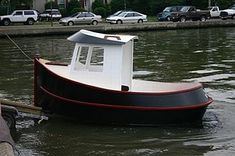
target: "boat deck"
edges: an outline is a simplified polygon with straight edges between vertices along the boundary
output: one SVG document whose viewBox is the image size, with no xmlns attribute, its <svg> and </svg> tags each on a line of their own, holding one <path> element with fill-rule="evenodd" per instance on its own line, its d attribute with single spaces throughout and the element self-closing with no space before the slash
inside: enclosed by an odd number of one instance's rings
<svg viewBox="0 0 235 156">
<path fill-rule="evenodd" d="M 194 88 L 197 88 L 202 87 L 200 83 L 193 82 L 187 83 L 179 82 L 181 83 L 169 83 L 161 82 L 149 81 L 133 79 L 132 81 L 132 85 L 129 89 L 130 92 L 138 92 L 157 93 L 176 92 L 184 91 L 186 90 L 190 90 Z M 106 81 L 102 78 L 98 77 L 94 79 L 86 77 L 78 77 L 80 78 L 74 77 L 76 76 L 71 77 L 70 72 L 70 66 L 52 65 L 51 63 L 50 65 L 46 64 L 47 60 L 40 59 L 40 62 L 48 69 L 52 72 L 60 76 L 68 79 L 74 81 L 88 85 L 96 86 L 97 87 L 109 89 L 113 90 L 117 90 L 116 88 L 112 88 L 112 85 L 107 81 L 109 80 Z"/>
</svg>

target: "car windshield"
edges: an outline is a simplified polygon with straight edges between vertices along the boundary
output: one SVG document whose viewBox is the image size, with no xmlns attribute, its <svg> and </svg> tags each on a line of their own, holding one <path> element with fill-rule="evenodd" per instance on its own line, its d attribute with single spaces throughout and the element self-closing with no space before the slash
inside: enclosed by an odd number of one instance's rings
<svg viewBox="0 0 235 156">
<path fill-rule="evenodd" d="M 162 11 L 165 12 L 170 12 L 171 11 L 171 7 L 167 7 Z"/>
<path fill-rule="evenodd" d="M 185 12 L 186 12 L 191 8 L 189 7 L 182 7 L 180 11 Z"/>
<path fill-rule="evenodd" d="M 123 17 L 127 14 L 124 12 L 121 13 L 117 16 L 122 17 Z"/>
<path fill-rule="evenodd" d="M 113 16 L 118 16 L 121 12 L 122 14 L 122 11 L 118 11 L 114 13 Z"/>
<path fill-rule="evenodd" d="M 72 15 L 69 17 L 74 17 L 78 15 L 80 13 L 76 13 Z"/>
</svg>

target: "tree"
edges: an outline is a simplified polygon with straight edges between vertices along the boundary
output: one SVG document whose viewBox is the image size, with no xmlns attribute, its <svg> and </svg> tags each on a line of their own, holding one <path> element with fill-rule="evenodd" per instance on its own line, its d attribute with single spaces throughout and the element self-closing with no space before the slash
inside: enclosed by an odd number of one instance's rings
<svg viewBox="0 0 235 156">
<path fill-rule="evenodd" d="M 70 2 L 68 2 L 67 9 L 67 14 L 70 15 L 74 13 L 76 12 L 74 11 L 78 11 L 81 10 L 81 5 L 79 1 L 77 0 L 70 0 Z"/>
<path fill-rule="evenodd" d="M 94 12 L 95 8 L 98 8 L 103 7 L 104 9 L 104 5 L 102 0 L 95 0 L 92 4 L 92 9 Z"/>
<path fill-rule="evenodd" d="M 45 5 L 45 9 L 51 9 L 51 7 L 54 9 L 58 9 L 59 7 L 57 3 L 55 2 L 47 2 Z"/>
<path fill-rule="evenodd" d="M 104 4 L 102 0 L 95 0 L 92 4 L 92 9 L 95 14 L 99 14 L 100 15 L 103 17 L 107 17 L 107 14 L 110 14 L 111 10 L 111 9 L 110 5 Z"/>
</svg>

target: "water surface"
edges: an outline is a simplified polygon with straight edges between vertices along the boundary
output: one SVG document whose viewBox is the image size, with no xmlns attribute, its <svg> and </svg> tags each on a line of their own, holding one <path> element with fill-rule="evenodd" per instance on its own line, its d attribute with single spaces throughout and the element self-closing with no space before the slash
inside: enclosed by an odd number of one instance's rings
<svg viewBox="0 0 235 156">
<path fill-rule="evenodd" d="M 215 100 L 213 104 L 209 106 L 201 125 L 159 125 L 155 127 L 116 126 L 90 125 L 83 124 L 60 117 L 55 117 L 43 122 L 39 125 L 31 119 L 20 119 L 17 123 L 17 132 L 14 133 L 14 138 L 16 142 L 16 146 L 20 154 L 28 156 L 33 155 L 47 156 L 68 155 L 99 155 L 97 156 L 110 155 L 140 156 L 171 155 L 235 155 L 235 28 L 215 28 L 213 29 L 171 30 L 167 31 L 139 32 L 128 33 L 139 37 L 139 41 L 135 44 L 134 65 L 134 76 L 139 79 L 152 80 L 165 82 L 188 81 L 197 81 L 204 84 L 206 92 Z M 9 40 L 0 38 L 0 98 L 21 101 L 30 105 L 33 100 L 33 66 L 32 61 L 24 57 L 20 52 Z M 38 53 L 44 58 L 69 62 L 71 58 L 73 48 L 73 44 L 65 39 L 69 36 L 49 36 L 45 37 L 29 37 L 13 38 L 31 58 Z"/>
</svg>

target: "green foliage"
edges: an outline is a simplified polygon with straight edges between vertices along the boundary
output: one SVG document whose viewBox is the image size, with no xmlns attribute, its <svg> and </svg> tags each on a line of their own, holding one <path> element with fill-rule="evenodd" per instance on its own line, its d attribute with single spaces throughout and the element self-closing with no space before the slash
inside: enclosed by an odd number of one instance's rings
<svg viewBox="0 0 235 156">
<path fill-rule="evenodd" d="M 98 7 L 94 9 L 94 13 L 98 15 L 101 15 L 102 17 L 106 17 L 106 9 L 103 7 Z"/>
<path fill-rule="evenodd" d="M 54 9 L 58 9 L 59 7 L 57 3 L 55 2 L 47 2 L 45 5 L 45 9 L 49 9 L 53 8 Z"/>
<path fill-rule="evenodd" d="M 138 11 L 142 13 L 144 13 L 148 15 L 155 15 L 160 12 L 166 7 L 168 6 L 179 5 L 193 5 L 200 9 L 206 9 L 208 6 L 208 0 L 112 0 L 110 4 L 111 8 L 111 13 L 113 13 L 119 10 L 124 10 L 126 5 L 127 10 L 133 10 Z M 211 0 L 211 5 L 217 5 L 222 9 L 228 8 L 230 6 L 235 3 L 235 0 Z"/>
<path fill-rule="evenodd" d="M 63 17 L 67 16 L 67 10 L 64 8 L 60 8 L 59 10 L 62 16 Z"/>
<path fill-rule="evenodd" d="M 124 3 L 122 3 L 122 1 L 125 2 L 122 0 L 112 0 L 110 4 L 111 12 L 112 13 L 114 13 L 120 10 L 124 10 Z"/>
<path fill-rule="evenodd" d="M 74 8 L 70 13 L 70 15 L 74 14 L 78 12 L 81 12 L 86 11 L 84 9 L 80 8 Z"/>
<path fill-rule="evenodd" d="M 94 13 L 102 16 L 103 17 L 107 17 L 107 15 L 111 14 L 111 9 L 110 5 L 105 4 L 104 5 L 103 0 L 95 0 L 92 4 L 92 9 Z"/>
<path fill-rule="evenodd" d="M 93 12 L 96 8 L 100 8 L 103 7 L 104 9 L 104 5 L 102 0 L 95 0 L 92 4 L 92 8 Z"/>
<path fill-rule="evenodd" d="M 80 2 L 77 0 L 70 0 L 70 1 L 67 6 L 67 14 L 70 15 L 74 13 L 76 12 L 74 11 L 79 11 L 77 10 L 81 11 L 80 7 L 81 8 Z"/>
<path fill-rule="evenodd" d="M 175 5 L 193 5 L 200 9 L 206 9 L 208 6 L 208 0 L 111 0 L 111 2 L 108 6 L 103 4 L 103 0 L 95 0 L 93 4 L 92 5 L 92 10 L 96 13 L 101 15 L 104 17 L 113 13 L 120 10 L 134 10 L 149 15 L 155 15 L 163 10 L 165 7 Z M 33 0 L 0 0 L 0 14 L 7 14 L 11 12 L 16 9 L 28 9 L 32 7 Z M 65 15 L 70 15 L 75 12 L 80 11 L 85 11 L 81 7 L 79 0 L 70 0 L 67 5 L 67 9 L 61 9 L 62 14 Z M 211 0 L 211 5 L 216 5 L 220 7 L 220 9 L 225 9 L 234 4 L 235 4 L 235 0 Z M 51 7 L 51 2 L 49 2 L 45 4 L 45 9 L 50 9 Z M 52 8 L 59 8 L 58 4 L 56 2 L 52 2 Z"/>
<path fill-rule="evenodd" d="M 10 9 L 10 5 L 9 1 L 5 0 L 0 0 L 0 15 L 4 15 L 9 14 L 11 10 Z"/>
<path fill-rule="evenodd" d="M 216 5 L 220 7 L 220 9 L 225 9 L 229 7 L 234 4 L 235 4 L 235 0 L 210 0 L 212 1 L 212 5 Z"/>
</svg>

